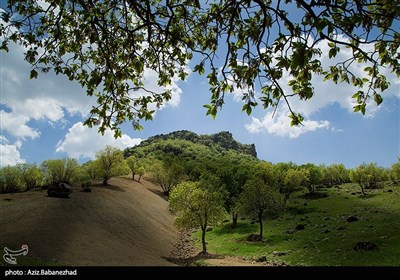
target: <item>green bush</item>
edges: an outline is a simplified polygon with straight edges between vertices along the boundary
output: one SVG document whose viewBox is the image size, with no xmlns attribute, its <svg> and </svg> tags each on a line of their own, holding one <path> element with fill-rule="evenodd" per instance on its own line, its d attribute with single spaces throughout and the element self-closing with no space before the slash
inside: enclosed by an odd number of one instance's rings
<svg viewBox="0 0 400 280">
<path fill-rule="evenodd" d="M 11 193 L 18 192 L 22 190 L 23 183 L 21 180 L 21 174 L 20 169 L 14 166 L 7 166 L 0 169 L 0 193 Z"/>
</svg>

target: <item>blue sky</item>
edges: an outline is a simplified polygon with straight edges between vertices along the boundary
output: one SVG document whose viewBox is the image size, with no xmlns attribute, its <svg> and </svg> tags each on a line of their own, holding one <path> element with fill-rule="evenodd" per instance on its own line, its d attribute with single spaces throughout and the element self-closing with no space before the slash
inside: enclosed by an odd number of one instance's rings
<svg viewBox="0 0 400 280">
<path fill-rule="evenodd" d="M 260 105 L 250 117 L 241 111 L 242 104 L 238 99 L 239 91 L 226 96 L 226 103 L 215 120 L 206 115 L 206 109 L 201 106 L 208 103 L 210 95 L 206 78 L 193 72 L 185 82 L 177 82 L 172 83 L 173 99 L 156 113 L 154 120 L 150 122 L 143 122 L 144 130 L 135 132 L 128 123 L 122 126 L 123 137 L 115 140 L 110 130 L 103 136 L 99 135 L 96 128 L 91 129 L 83 126 L 83 122 L 95 100 L 86 96 L 84 90 L 77 83 L 68 81 L 65 77 L 52 74 L 39 74 L 39 79 L 29 80 L 30 67 L 23 59 L 23 48 L 13 45 L 8 53 L 0 52 L 0 129 L 0 166 L 12 165 L 22 162 L 39 163 L 48 158 L 77 157 L 81 162 L 94 158 L 95 152 L 110 144 L 121 149 L 132 146 L 153 135 L 184 129 L 201 134 L 209 134 L 221 131 L 230 131 L 237 140 L 243 143 L 255 143 L 259 159 L 275 162 L 283 162 L 292 161 L 299 164 L 311 162 L 318 164 L 344 163 L 348 168 L 354 167 L 364 162 L 376 162 L 382 166 L 387 167 L 396 162 L 400 154 L 400 81 L 387 70 L 383 70 L 393 86 L 383 94 L 384 102 L 378 107 L 371 103 L 366 116 L 352 112 L 353 102 L 350 97 L 356 89 L 344 84 L 336 85 L 330 82 L 323 83 L 321 77 L 314 78 L 315 97 L 308 101 L 291 100 L 293 109 L 307 116 L 303 126 L 291 128 L 287 110 L 284 106 L 279 107 L 273 119 L 271 111 L 265 111 Z M 157 90 L 154 72 L 146 71 L 145 84 Z M 336 59 L 344 59 L 348 54 L 344 50 Z M 323 64 L 328 62 L 326 57 L 321 57 Z M 352 71 L 359 71 L 364 67 L 356 67 Z M 328 46 L 321 44 L 322 51 Z"/>
</svg>

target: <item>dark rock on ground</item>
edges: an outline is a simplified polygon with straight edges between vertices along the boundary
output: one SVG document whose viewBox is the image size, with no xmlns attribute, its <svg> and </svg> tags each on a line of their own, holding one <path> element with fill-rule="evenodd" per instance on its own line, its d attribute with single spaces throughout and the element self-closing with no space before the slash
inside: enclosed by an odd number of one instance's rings
<svg viewBox="0 0 400 280">
<path fill-rule="evenodd" d="M 358 218 L 354 216 L 351 216 L 347 218 L 347 222 L 355 222 L 359 220 Z"/>
<path fill-rule="evenodd" d="M 357 243 L 353 248 L 356 251 L 373 251 L 378 249 L 376 245 L 374 243 L 367 241 L 368 242 L 362 241 L 358 242 Z"/>
<path fill-rule="evenodd" d="M 288 254 L 290 252 L 279 252 L 275 251 L 271 254 L 275 257 L 278 256 L 284 256 Z"/>
<path fill-rule="evenodd" d="M 250 235 L 245 239 L 248 241 L 252 242 L 261 241 L 260 235 L 256 234 L 252 234 Z"/>
<path fill-rule="evenodd" d="M 263 262 L 267 261 L 267 260 L 266 256 L 260 256 L 257 260 L 257 262 Z"/>
<path fill-rule="evenodd" d="M 298 224 L 295 228 L 297 230 L 304 230 L 305 228 L 306 227 L 302 224 Z"/>
<path fill-rule="evenodd" d="M 175 263 L 177 264 L 184 265 L 189 265 L 191 261 L 190 260 L 191 256 L 196 252 L 196 250 L 194 246 L 194 242 L 191 236 L 191 231 L 187 230 L 182 230 L 180 234 L 178 241 L 175 245 L 174 249 L 173 250 L 170 254 L 170 260 Z"/>
</svg>

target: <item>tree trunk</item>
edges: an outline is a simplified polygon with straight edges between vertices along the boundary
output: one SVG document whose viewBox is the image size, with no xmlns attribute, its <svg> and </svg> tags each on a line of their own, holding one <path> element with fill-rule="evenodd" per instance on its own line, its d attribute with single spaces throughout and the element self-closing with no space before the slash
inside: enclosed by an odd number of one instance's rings
<svg viewBox="0 0 400 280">
<path fill-rule="evenodd" d="M 207 226 L 203 226 L 201 227 L 202 233 L 202 255 L 207 255 L 206 242 L 205 238 L 206 234 L 206 230 Z"/>
<path fill-rule="evenodd" d="M 362 185 L 362 183 L 359 183 L 359 185 L 364 196 L 365 194 L 366 196 L 366 194 Z"/>
<path fill-rule="evenodd" d="M 285 193 L 283 197 L 283 207 L 285 207 L 290 196 L 290 193 Z"/>
<path fill-rule="evenodd" d="M 136 173 L 132 172 L 132 180 L 135 180 L 135 174 Z"/>
<path fill-rule="evenodd" d="M 263 224 L 262 217 L 262 213 L 260 213 L 258 218 L 259 218 L 260 229 L 260 233 L 259 236 L 261 242 L 263 238 Z"/>
<path fill-rule="evenodd" d="M 231 228 L 236 228 L 237 226 L 238 215 L 237 213 L 233 211 L 232 214 L 232 221 Z"/>
<path fill-rule="evenodd" d="M 103 178 L 103 185 L 106 186 L 108 185 L 108 178 Z"/>
<path fill-rule="evenodd" d="M 142 175 L 139 175 L 138 181 L 140 184 L 140 182 Z"/>
</svg>

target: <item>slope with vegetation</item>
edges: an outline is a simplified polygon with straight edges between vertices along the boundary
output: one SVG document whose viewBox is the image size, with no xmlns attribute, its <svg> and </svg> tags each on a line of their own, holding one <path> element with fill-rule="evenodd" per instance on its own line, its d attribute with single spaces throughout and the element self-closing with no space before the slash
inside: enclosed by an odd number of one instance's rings
<svg viewBox="0 0 400 280">
<path fill-rule="evenodd" d="M 248 237 L 256 234 L 259 230 L 256 215 L 245 215 L 240 218 L 237 228 L 233 228 L 226 222 L 220 224 L 207 233 L 208 248 L 211 253 L 223 255 L 229 257 L 239 257 L 262 264 L 272 263 L 299 266 L 400 266 L 400 212 L 400 187 L 387 181 L 384 187 L 377 189 L 371 189 L 364 196 L 356 184 L 348 183 L 337 187 L 325 188 L 318 191 L 319 196 L 310 196 L 305 189 L 296 193 L 293 198 L 288 204 L 287 210 L 272 218 L 264 220 L 264 233 L 262 242 L 255 242 Z M 201 232 L 197 231 L 194 235 L 197 247 L 201 249 Z M 208 264 L 206 259 L 203 264 Z"/>
<path fill-rule="evenodd" d="M 389 255 L 398 256 L 399 237 L 392 229 L 385 235 L 382 230 L 389 227 L 388 222 L 398 220 L 399 204 L 400 160 L 389 168 L 383 168 L 374 163 L 364 164 L 349 170 L 343 164 L 317 165 L 311 163 L 299 165 L 292 162 L 275 164 L 257 159 L 254 145 L 245 145 L 236 141 L 229 132 L 222 132 L 212 135 L 200 135 L 187 131 L 178 131 L 165 135 L 158 135 L 145 140 L 139 145 L 122 151 L 109 146 L 96 153 L 96 159 L 80 165 L 75 159 L 46 160 L 39 166 L 32 164 L 21 164 L 0 169 L 0 192 L 15 192 L 32 189 L 42 188 L 62 182 L 81 185 L 83 191 L 89 191 L 92 180 L 101 179 L 105 188 L 113 177 L 130 174 L 128 181 L 140 181 L 143 175 L 159 187 L 158 193 L 170 202 L 170 209 L 176 216 L 176 225 L 186 230 L 201 229 L 202 254 L 207 255 L 208 251 L 225 254 L 254 257 L 259 253 L 285 256 L 289 254 L 281 249 L 290 250 L 290 256 L 279 259 L 289 264 L 324 265 L 335 264 L 396 264 L 395 260 Z M 304 261 L 304 254 L 310 254 L 311 247 L 324 255 L 317 261 Z M 332 247 L 336 249 L 335 254 L 346 251 L 341 261 L 329 260 Z M 344 231 L 348 226 L 341 224 L 345 216 L 356 223 L 350 231 Z M 355 255 L 353 249 L 364 250 L 363 246 L 373 250 Z M 347 247 L 336 246 L 341 238 Z M 348 244 L 356 242 L 355 236 L 360 236 L 359 244 Z M 372 256 L 379 256 L 379 261 L 374 262 Z M 372 259 L 363 259 L 369 255 Z M 320 237 L 325 234 L 330 237 Z"/>
</svg>

